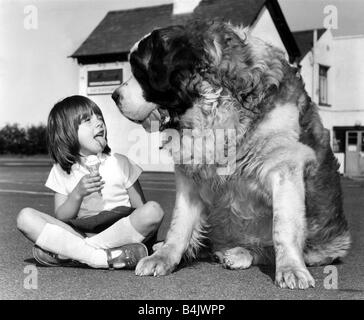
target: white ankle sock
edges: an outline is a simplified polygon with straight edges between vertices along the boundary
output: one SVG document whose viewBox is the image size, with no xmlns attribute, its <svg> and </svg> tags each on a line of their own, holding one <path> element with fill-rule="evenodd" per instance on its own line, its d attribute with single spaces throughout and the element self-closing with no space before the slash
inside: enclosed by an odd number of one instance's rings
<svg viewBox="0 0 364 320">
<path fill-rule="evenodd" d="M 85 242 L 91 246 L 98 249 L 105 249 L 114 248 L 125 244 L 132 243 L 140 243 L 146 238 L 136 230 L 131 223 L 129 217 L 125 218 L 121 219 L 105 230 L 98 234 L 91 237 L 85 239 Z"/>
<path fill-rule="evenodd" d="M 36 244 L 43 249 L 49 251 L 89 265 L 94 268 L 108 268 L 107 257 L 105 250 L 97 249 L 87 244 L 85 240 L 58 226 L 53 224 L 47 223 L 36 241 Z"/>
</svg>

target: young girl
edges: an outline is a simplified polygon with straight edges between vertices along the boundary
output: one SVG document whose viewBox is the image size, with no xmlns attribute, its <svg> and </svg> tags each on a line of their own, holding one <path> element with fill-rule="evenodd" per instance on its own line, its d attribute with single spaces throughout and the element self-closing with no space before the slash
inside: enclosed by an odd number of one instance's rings
<svg viewBox="0 0 364 320">
<path fill-rule="evenodd" d="M 50 154 L 55 162 L 45 185 L 54 191 L 54 217 L 31 208 L 22 209 L 17 218 L 17 227 L 27 238 L 34 242 L 33 255 L 38 262 L 46 266 L 67 265 L 74 260 L 95 268 L 112 268 L 135 267 L 138 261 L 148 254 L 144 242 L 158 229 L 164 214 L 158 203 L 150 201 L 146 203 L 138 178 L 142 170 L 124 155 L 112 153 L 107 143 L 107 132 L 103 116 L 98 106 L 88 98 L 81 96 L 71 96 L 55 104 L 48 117 L 47 137 Z M 88 156 L 97 156 L 100 162 L 99 173 L 91 175 L 85 164 Z"/>
</svg>

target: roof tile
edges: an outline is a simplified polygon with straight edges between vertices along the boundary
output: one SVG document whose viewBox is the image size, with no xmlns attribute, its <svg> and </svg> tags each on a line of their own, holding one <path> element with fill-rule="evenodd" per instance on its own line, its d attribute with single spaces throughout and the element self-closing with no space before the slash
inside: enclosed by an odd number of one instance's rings
<svg viewBox="0 0 364 320">
<path fill-rule="evenodd" d="M 72 56 L 75 58 L 94 55 L 115 54 L 128 52 L 134 43 L 154 29 L 160 27 L 164 27 L 174 24 L 182 24 L 186 21 L 192 18 L 198 18 L 210 20 L 220 20 L 229 21 L 234 24 L 251 25 L 255 20 L 266 0 L 202 0 L 192 14 L 178 15 L 173 15 L 173 4 L 169 4 L 151 7 L 147 7 L 128 10 L 114 11 L 109 12 L 105 17 L 76 51 Z"/>
</svg>

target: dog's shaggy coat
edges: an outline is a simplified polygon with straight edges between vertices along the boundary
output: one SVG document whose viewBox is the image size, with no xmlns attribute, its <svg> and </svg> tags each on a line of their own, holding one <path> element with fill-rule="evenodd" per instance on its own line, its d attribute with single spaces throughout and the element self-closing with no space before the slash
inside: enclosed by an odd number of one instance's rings
<svg viewBox="0 0 364 320">
<path fill-rule="evenodd" d="M 140 275 L 162 275 L 170 273 L 180 261 L 183 254 L 193 258 L 202 244 L 208 244 L 219 260 L 226 268 L 243 269 L 253 264 L 276 263 L 276 282 L 280 287 L 307 288 L 314 285 L 314 280 L 305 266 L 326 264 L 345 255 L 350 245 L 348 226 L 343 213 L 338 164 L 331 150 L 327 131 L 322 125 L 317 108 L 306 92 L 298 69 L 289 64 L 280 50 L 249 35 L 249 30 L 218 22 L 197 22 L 182 26 L 173 26 L 153 31 L 133 47 L 130 57 L 133 78 L 114 92 L 113 97 L 119 108 L 128 118 L 145 124 L 151 116 L 161 119 L 160 131 L 169 128 L 178 129 L 183 139 L 184 129 L 193 129 L 193 137 L 214 138 L 215 129 L 233 129 L 236 146 L 233 170 L 222 176 L 218 171 L 226 152 L 211 152 L 209 143 L 204 148 L 205 154 L 204 163 L 176 164 L 176 202 L 171 225 L 165 243 L 153 255 L 142 260 L 137 266 L 136 273 Z M 177 163 L 182 162 L 178 155 L 175 159 Z"/>
</svg>

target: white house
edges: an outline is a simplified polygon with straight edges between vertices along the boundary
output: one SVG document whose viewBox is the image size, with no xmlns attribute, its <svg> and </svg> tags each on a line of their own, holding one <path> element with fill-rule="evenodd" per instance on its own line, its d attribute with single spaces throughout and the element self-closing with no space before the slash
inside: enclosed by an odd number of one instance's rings
<svg viewBox="0 0 364 320">
<path fill-rule="evenodd" d="M 141 126 L 134 124 L 120 114 L 111 98 L 112 91 L 121 83 L 130 76 L 130 68 L 127 62 L 128 51 L 136 41 L 155 28 L 182 23 L 187 19 L 193 17 L 225 20 L 237 25 L 251 26 L 252 34 L 268 41 L 284 50 L 289 60 L 293 63 L 300 54 L 296 44 L 277 1 L 273 0 L 175 0 L 174 3 L 158 6 L 109 12 L 84 42 L 71 57 L 76 58 L 80 66 L 79 79 L 79 92 L 95 101 L 102 109 L 108 129 L 109 143 L 113 151 L 120 152 L 129 156 L 142 166 L 144 170 L 163 171 L 173 171 L 173 166 L 169 158 L 159 158 L 158 137 L 145 133 Z"/>
<path fill-rule="evenodd" d="M 317 30 L 307 30 L 293 33 L 301 52 L 299 59 L 302 76 L 305 82 L 305 87 L 314 102 L 319 106 L 319 110 L 324 126 L 330 130 L 331 143 L 336 156 L 341 164 L 340 172 L 351 176 L 364 175 L 364 63 L 361 57 L 361 53 L 364 48 L 364 36 L 334 38 L 329 30 L 321 29 Z"/>
</svg>

